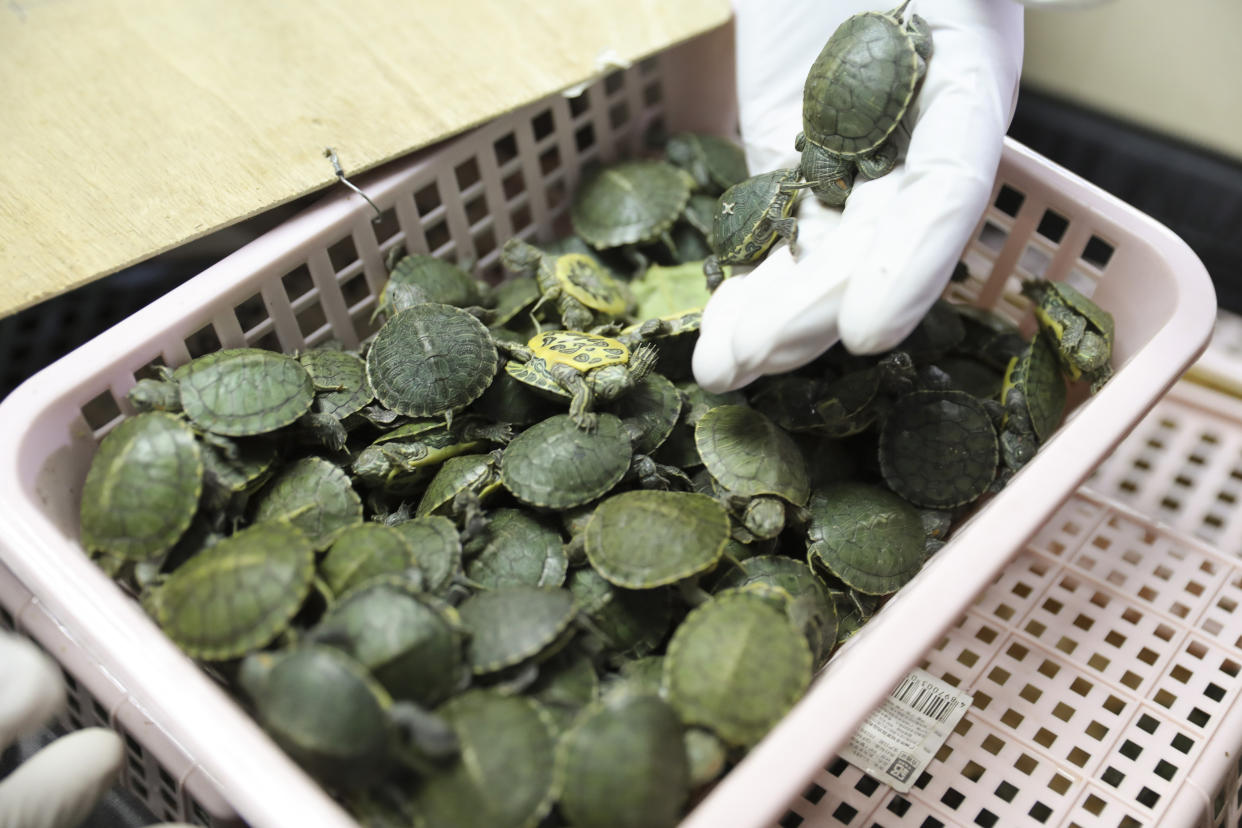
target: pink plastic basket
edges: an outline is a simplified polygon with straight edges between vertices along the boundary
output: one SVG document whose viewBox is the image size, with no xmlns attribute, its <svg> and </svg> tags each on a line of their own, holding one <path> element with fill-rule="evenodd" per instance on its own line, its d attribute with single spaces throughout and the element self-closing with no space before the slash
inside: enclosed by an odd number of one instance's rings
<svg viewBox="0 0 1242 828">
<path fill-rule="evenodd" d="M 270 742 L 256 725 L 84 556 L 76 538 L 80 487 L 98 438 L 127 410 L 124 393 L 151 363 L 177 365 L 206 350 L 250 344 L 295 351 L 335 336 L 351 346 L 368 331 L 367 321 L 384 277 L 383 256 L 395 244 L 473 263 L 480 277 L 498 278 L 497 247 L 513 234 L 549 239 L 565 228 L 563 217 L 583 164 L 637 151 L 649 126 L 728 132 L 733 125 L 730 32 L 724 28 L 601 80 L 576 98 L 550 97 L 357 181 L 384 213 L 377 224 L 363 199 L 341 190 L 41 372 L 1 403 L 0 487 L 8 507 L 0 533 L 0 598 L 9 622 L 48 648 L 82 691 L 81 722 L 106 721 L 124 734 L 132 756 L 124 780 L 164 817 L 223 824 L 239 817 L 256 826 L 353 825 L 353 821 Z M 1019 279 L 1038 275 L 1072 282 L 1115 314 L 1117 373 L 1100 394 L 1078 405 L 1043 449 L 822 672 L 805 698 L 685 820 L 684 826 L 761 825 L 777 818 L 869 712 L 959 617 L 1196 356 L 1211 331 L 1215 299 L 1204 268 L 1179 238 L 1135 210 L 1014 143 L 1005 145 L 993 201 L 964 255 L 973 278 L 951 288 L 952 298 L 998 309 L 1031 329 L 1029 311 L 1017 291 Z"/>
</svg>

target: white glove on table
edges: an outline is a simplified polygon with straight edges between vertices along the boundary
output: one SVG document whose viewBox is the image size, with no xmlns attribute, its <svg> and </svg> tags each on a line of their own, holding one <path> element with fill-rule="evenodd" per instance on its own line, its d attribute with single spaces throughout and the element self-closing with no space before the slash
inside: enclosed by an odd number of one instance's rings
<svg viewBox="0 0 1242 828">
<path fill-rule="evenodd" d="M 873 181 L 859 178 L 843 211 L 824 207 L 809 193 L 800 200 L 797 261 L 782 243 L 749 273 L 725 280 L 705 307 L 693 368 L 698 383 L 713 393 L 742 387 L 760 376 L 784 372 L 808 363 L 839 340 L 854 353 L 875 353 L 895 346 L 912 330 L 943 289 L 989 199 L 1002 146 L 1016 99 L 1023 49 L 1022 6 L 1014 0 L 913 0 L 905 12 L 922 16 L 931 27 L 934 47 L 920 91 L 902 125 L 910 130 L 909 143 L 892 172 Z M 897 0 L 734 0 L 738 97 L 741 133 L 751 174 L 799 165 L 794 139 L 802 127 L 802 88 L 810 66 L 838 24 L 857 11 L 891 11 Z"/>
</svg>

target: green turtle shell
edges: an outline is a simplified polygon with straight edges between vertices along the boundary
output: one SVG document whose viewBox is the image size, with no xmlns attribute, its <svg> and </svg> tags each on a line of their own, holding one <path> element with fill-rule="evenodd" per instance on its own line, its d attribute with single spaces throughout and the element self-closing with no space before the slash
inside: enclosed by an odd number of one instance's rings
<svg viewBox="0 0 1242 828">
<path fill-rule="evenodd" d="M 206 431 L 225 436 L 242 436 L 266 433 L 293 423 L 310 409 L 315 397 L 311 376 L 296 358 L 276 352 L 253 348 L 224 349 L 202 356 L 173 371 L 173 378 L 178 384 L 182 409 L 194 424 Z"/>
<path fill-rule="evenodd" d="M 631 443 L 619 418 L 609 414 L 600 414 L 596 428 L 589 431 L 578 427 L 568 415 L 557 415 L 532 426 L 514 438 L 505 449 L 501 461 L 501 477 L 505 487 L 522 502 L 540 508 L 565 509 L 595 500 L 613 488 L 628 471 L 632 456 Z"/>
<path fill-rule="evenodd" d="M 737 143 L 729 139 L 709 134 L 684 132 L 671 135 L 666 145 L 666 154 L 670 162 L 689 172 L 694 178 L 697 189 L 716 194 L 748 176 L 744 151 Z"/>
<path fill-rule="evenodd" d="M 314 551 L 308 537 L 286 521 L 257 523 L 203 550 L 176 569 L 158 589 L 157 620 L 167 635 L 190 657 L 213 661 L 237 658 L 266 645 L 284 630 L 309 594 L 314 574 Z"/>
<path fill-rule="evenodd" d="M 614 585 L 631 589 L 646 589 L 674 583 L 715 567 L 730 537 L 730 520 L 727 510 L 711 497 L 697 493 L 650 490 L 635 490 L 614 495 L 602 501 L 594 511 L 585 529 L 585 548 L 588 559 L 595 570 Z"/>
<path fill-rule="evenodd" d="M 316 348 L 302 354 L 298 359 L 310 375 L 316 388 L 333 390 L 323 390 L 316 394 L 313 408 L 317 413 L 326 414 L 342 419 L 359 411 L 373 400 L 374 396 L 366 376 L 366 362 L 356 354 L 335 348 Z"/>
<path fill-rule="evenodd" d="M 744 405 L 721 405 L 708 410 L 699 420 L 695 428 L 695 440 L 699 454 L 712 477 L 728 492 L 746 497 L 776 495 L 795 505 L 804 505 L 809 497 L 809 477 L 801 451 L 791 437 L 759 411 Z"/>
<path fill-rule="evenodd" d="M 379 330 L 367 354 L 367 377 L 380 403 L 397 413 L 415 417 L 433 417 L 460 409 L 479 397 L 491 382 L 499 363 L 497 350 L 486 328 L 470 313 L 447 304 L 427 303 L 413 306 L 394 315 Z"/>
<path fill-rule="evenodd" d="M 394 265 L 379 301 L 382 310 L 388 310 L 394 313 L 421 302 L 432 302 L 464 307 L 480 305 L 482 301 L 479 281 L 458 266 L 426 254 L 412 254 L 401 257 Z"/>
<path fill-rule="evenodd" d="M 595 248 L 603 249 L 652 240 L 668 230 L 683 211 L 690 195 L 688 176 L 667 162 L 651 160 L 633 160 L 601 167 L 587 174 L 575 192 L 570 209 L 570 217 L 575 232 Z"/>
<path fill-rule="evenodd" d="M 974 397 L 964 392 L 951 390 L 924 390 L 911 392 L 898 398 L 884 419 L 879 438 L 879 459 L 884 480 L 892 490 L 915 505 L 930 508 L 951 508 L 969 503 L 987 491 L 996 475 L 1000 458 L 998 435 L 987 409 Z"/>
<path fill-rule="evenodd" d="M 350 479 L 340 467 L 321 457 L 307 456 L 287 465 L 256 495 L 254 522 L 286 519 L 305 533 L 316 549 L 325 549 L 341 531 L 362 521 L 363 509 L 361 499 L 352 487 Z"/>
<path fill-rule="evenodd" d="M 124 420 L 103 438 L 86 476 L 80 510 L 82 544 L 88 551 L 101 552 L 131 560 L 151 560 L 174 546 L 189 526 L 197 509 L 204 479 L 204 455 L 191 427 L 173 414 L 149 411 Z"/>
<path fill-rule="evenodd" d="M 804 85 L 803 110 L 803 131 L 809 140 L 839 155 L 853 157 L 870 153 L 888 138 L 909 108 L 921 80 L 920 61 L 911 35 L 903 25 L 890 14 L 868 12 L 852 16 L 842 23 L 828 40 L 812 65 Z"/>
<path fill-rule="evenodd" d="M 523 509 L 503 508 L 492 511 L 479 542 L 470 546 L 471 555 L 465 566 L 465 575 L 474 583 L 487 589 L 520 584 L 557 587 L 563 584 L 568 568 L 568 562 L 560 533 Z"/>
<path fill-rule="evenodd" d="M 925 532 L 919 512 L 904 499 L 883 488 L 862 483 L 850 482 L 832 486 L 814 493 L 808 506 L 812 518 L 807 528 L 808 556 L 811 562 L 822 566 L 847 586 L 863 594 L 882 595 L 895 592 L 918 572 L 925 558 Z"/>
<path fill-rule="evenodd" d="M 1005 403 L 1010 387 L 1020 387 L 1025 395 L 1025 403 L 1034 432 L 1041 443 L 1049 438 L 1059 424 L 1063 415 L 1067 397 L 1067 392 L 1057 353 L 1044 337 L 1035 334 L 1031 340 L 1025 353 L 1020 357 L 1014 359 L 1004 378 L 1000 400 Z"/>
<path fill-rule="evenodd" d="M 753 176 L 729 188 L 717 201 L 711 238 L 713 250 L 721 264 L 747 264 L 755 261 L 770 248 L 778 236 L 774 232 L 761 237 L 755 231 L 765 224 L 766 212 L 782 195 L 780 186 L 797 182 L 800 173 L 795 169 L 781 169 Z M 794 198 L 785 196 L 786 202 L 781 212 L 783 217 L 791 215 L 795 202 Z"/>
<path fill-rule="evenodd" d="M 467 659 L 475 675 L 487 675 L 518 665 L 542 655 L 550 655 L 548 649 L 556 644 L 570 627 L 576 612 L 572 593 L 562 588 L 513 585 L 476 593 L 461 603 L 458 610 L 462 622 L 469 635 L 466 650 Z"/>
</svg>

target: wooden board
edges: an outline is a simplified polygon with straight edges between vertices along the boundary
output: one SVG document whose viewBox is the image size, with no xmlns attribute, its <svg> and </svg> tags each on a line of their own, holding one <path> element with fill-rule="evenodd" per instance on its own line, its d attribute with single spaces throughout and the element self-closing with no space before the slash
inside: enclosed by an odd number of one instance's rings
<svg viewBox="0 0 1242 828">
<path fill-rule="evenodd" d="M 0 317 L 335 182 L 324 148 L 334 147 L 347 174 L 355 174 L 600 73 L 602 56 L 632 62 L 728 21 L 729 0 L 579 0 L 551 3 L 480 0 L 393 2 L 386 0 L 11 0 L 0 6 L 0 266 Z"/>
</svg>

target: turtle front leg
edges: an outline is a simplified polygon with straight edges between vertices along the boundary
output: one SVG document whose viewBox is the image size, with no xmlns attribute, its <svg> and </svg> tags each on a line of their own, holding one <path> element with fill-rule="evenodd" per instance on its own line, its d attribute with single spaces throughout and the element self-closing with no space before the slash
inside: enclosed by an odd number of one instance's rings
<svg viewBox="0 0 1242 828">
<path fill-rule="evenodd" d="M 769 210 L 767 218 L 773 232 L 787 241 L 791 255 L 797 256 L 797 240 L 798 232 L 796 219 L 791 216 L 782 216 L 778 205 L 773 205 Z"/>
<path fill-rule="evenodd" d="M 561 291 L 557 302 L 559 311 L 564 329 L 575 331 L 585 331 L 591 326 L 595 319 L 593 312 L 576 299 Z"/>
<path fill-rule="evenodd" d="M 594 404 L 594 389 L 581 372 L 571 366 L 558 364 L 552 366 L 550 371 L 556 380 L 571 396 L 568 414 L 578 428 L 593 432 L 597 425 L 598 416 L 590 411 Z"/>
<path fill-rule="evenodd" d="M 714 292 L 722 282 L 724 278 L 724 272 L 718 260 L 717 256 L 713 254 L 708 256 L 705 260 L 703 265 L 703 269 L 706 279 L 706 285 L 708 290 Z"/>
<path fill-rule="evenodd" d="M 858 173 L 868 179 L 875 179 L 890 173 L 895 166 L 897 158 L 897 150 L 892 141 L 886 141 L 869 156 L 861 157 L 857 160 Z"/>
<path fill-rule="evenodd" d="M 509 359 L 525 364 L 533 357 L 533 353 L 532 349 L 525 345 L 498 338 L 494 338 L 494 343 L 497 349 Z"/>
</svg>

